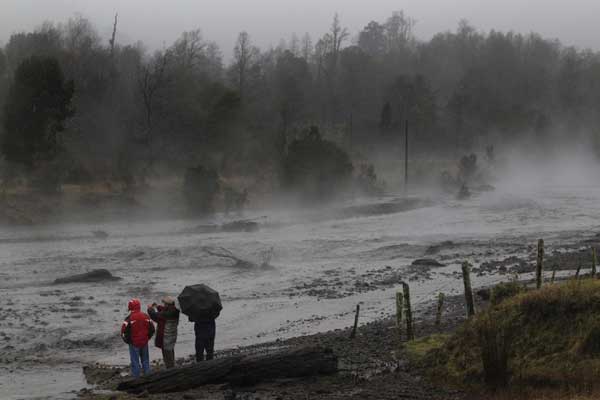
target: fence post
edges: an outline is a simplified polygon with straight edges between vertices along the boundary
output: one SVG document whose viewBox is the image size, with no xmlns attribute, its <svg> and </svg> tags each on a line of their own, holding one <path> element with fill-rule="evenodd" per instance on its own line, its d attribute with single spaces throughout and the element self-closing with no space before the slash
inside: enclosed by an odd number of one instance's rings
<svg viewBox="0 0 600 400">
<path fill-rule="evenodd" d="M 354 338 L 356 335 L 358 322 L 360 309 L 360 305 L 358 304 L 357 303 L 353 328 L 350 337 L 350 339 L 354 339 Z"/>
<path fill-rule="evenodd" d="M 444 301 L 445 297 L 444 293 L 439 293 L 438 298 L 437 308 L 435 325 L 438 327 L 441 325 L 441 319 Z"/>
<path fill-rule="evenodd" d="M 538 243 L 537 252 L 536 278 L 536 288 L 539 289 L 541 288 L 543 281 L 543 270 L 544 248 L 544 243 L 543 239 L 539 239 Z"/>
<path fill-rule="evenodd" d="M 403 293 L 399 291 L 396 294 L 396 322 L 398 330 L 398 331 L 400 338 L 402 334 L 403 316 Z"/>
<path fill-rule="evenodd" d="M 410 298 L 410 290 L 409 286 L 406 282 L 402 282 L 404 298 L 404 305 L 406 320 L 407 336 L 407 340 L 414 340 L 414 332 L 413 327 L 412 312 Z"/>
<path fill-rule="evenodd" d="M 553 285 L 555 281 L 555 280 L 557 264 L 554 264 L 552 273 L 551 282 Z"/>
<path fill-rule="evenodd" d="M 463 262 L 462 267 L 463 280 L 465 293 L 465 298 L 467 309 L 467 316 L 470 317 L 475 315 L 475 311 L 474 302 L 471 284 L 470 273 L 470 264 L 467 262 Z"/>
<path fill-rule="evenodd" d="M 591 274 L 592 278 L 595 278 L 597 271 L 596 267 L 597 265 L 597 259 L 596 248 L 594 247 L 592 247 L 592 269 Z"/>
</svg>

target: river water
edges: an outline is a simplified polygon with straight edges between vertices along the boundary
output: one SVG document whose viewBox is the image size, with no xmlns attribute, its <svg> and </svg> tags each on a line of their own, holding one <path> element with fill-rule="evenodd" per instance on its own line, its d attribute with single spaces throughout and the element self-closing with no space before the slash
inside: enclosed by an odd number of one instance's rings
<svg viewBox="0 0 600 400">
<path fill-rule="evenodd" d="M 205 222 L 185 220 L 126 221 L 92 224 L 68 224 L 29 228 L 0 229 L 0 371 L 0 395 L 1 399 L 40 398 L 62 399 L 72 397 L 71 391 L 86 386 L 80 369 L 85 363 L 102 362 L 127 365 L 128 352 L 117 334 L 130 297 L 140 297 L 144 304 L 159 300 L 163 294 L 177 295 L 186 284 L 205 283 L 220 291 L 225 308 L 218 322 L 217 350 L 343 327 L 352 324 L 354 305 L 361 303 L 361 323 L 394 313 L 394 295 L 400 279 L 409 279 L 416 307 L 440 292 L 460 293 L 462 282 L 456 272 L 462 259 L 471 261 L 475 266 L 486 260 L 529 254 L 537 239 L 543 236 L 552 248 L 596 233 L 600 211 L 600 185 L 583 184 L 534 186 L 522 185 L 516 194 L 514 181 L 465 201 L 422 194 L 408 199 L 401 195 L 369 200 L 358 200 L 318 210 L 284 210 L 251 212 L 244 216 L 260 223 L 258 232 L 200 233 L 195 227 Z M 54 285 L 54 279 L 103 267 L 122 279 L 114 282 Z M 182 318 L 176 351 L 179 357 L 193 353 L 193 325 Z M 420 271 L 409 264 L 426 255 L 429 247 L 446 241 L 454 242 L 429 254 L 447 266 Z M 473 277 L 475 287 L 508 278 L 498 273 Z M 214 254 L 225 250 L 251 263 L 241 265 Z M 106 239 L 95 238 L 90 231 L 100 229 L 110 234 Z M 160 358 L 159 352 L 152 348 L 151 358 Z"/>
</svg>

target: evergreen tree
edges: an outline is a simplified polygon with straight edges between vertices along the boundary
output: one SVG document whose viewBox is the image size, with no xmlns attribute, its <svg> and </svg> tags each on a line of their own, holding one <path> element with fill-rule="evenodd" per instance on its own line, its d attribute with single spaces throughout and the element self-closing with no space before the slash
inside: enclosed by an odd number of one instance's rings
<svg viewBox="0 0 600 400">
<path fill-rule="evenodd" d="M 50 57 L 41 57 L 33 56 L 23 61 L 17 68 L 14 75 L 14 80 L 9 89 L 3 117 L 4 133 L 1 143 L 0 150 L 8 161 L 20 163 L 30 168 L 34 167 L 37 161 L 52 160 L 60 148 L 58 134 L 64 130 L 66 120 L 74 114 L 71 105 L 74 89 L 72 82 L 66 82 L 61 69 L 57 60 Z"/>
</svg>

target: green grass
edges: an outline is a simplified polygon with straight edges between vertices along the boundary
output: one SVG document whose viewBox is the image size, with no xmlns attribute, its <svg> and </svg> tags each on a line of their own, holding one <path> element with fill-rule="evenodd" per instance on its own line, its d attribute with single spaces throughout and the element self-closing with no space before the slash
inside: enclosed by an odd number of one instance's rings
<svg viewBox="0 0 600 400">
<path fill-rule="evenodd" d="M 422 339 L 423 345 L 413 344 L 415 350 L 412 354 L 436 377 L 461 386 L 480 385 L 487 380 L 482 359 L 487 358 L 489 367 L 490 354 L 495 355 L 504 351 L 508 354 L 508 379 L 511 384 L 516 384 L 551 387 L 592 388 L 600 381 L 600 281 L 588 279 L 547 286 L 539 290 L 524 291 L 513 288 L 501 292 L 505 298 L 468 321 L 440 345 L 437 338 L 431 339 L 431 349 L 426 349 L 427 340 Z"/>
<path fill-rule="evenodd" d="M 418 363 L 425 359 L 432 351 L 440 350 L 445 344 L 450 337 L 450 335 L 444 334 L 435 334 L 407 342 L 406 347 L 406 351 L 410 361 L 413 363 Z"/>
<path fill-rule="evenodd" d="M 524 289 L 521 283 L 513 281 L 501 283 L 492 288 L 490 300 L 493 305 L 497 305 L 507 299 L 515 296 L 520 293 L 524 292 Z"/>
</svg>

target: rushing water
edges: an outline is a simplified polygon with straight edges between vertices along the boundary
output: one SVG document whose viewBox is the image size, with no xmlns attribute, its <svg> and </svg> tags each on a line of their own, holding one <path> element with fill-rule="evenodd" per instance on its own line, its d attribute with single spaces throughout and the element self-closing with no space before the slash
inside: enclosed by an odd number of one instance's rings
<svg viewBox="0 0 600 400">
<path fill-rule="evenodd" d="M 361 287 L 362 282 L 412 272 L 409 266 L 414 259 L 423 257 L 428 246 L 450 240 L 456 245 L 432 257 L 442 257 L 446 267 L 431 270 L 429 276 L 415 275 L 410 287 L 416 304 L 426 301 L 439 291 L 458 292 L 461 282 L 454 273 L 461 259 L 470 259 L 475 265 L 487 259 L 500 259 L 511 254 L 524 254 L 542 233 L 551 247 L 594 233 L 600 209 L 600 187 L 582 186 L 521 189 L 515 194 L 506 186 L 461 202 L 449 198 L 424 201 L 405 201 L 401 197 L 357 202 L 319 211 L 276 211 L 244 216 L 260 222 L 260 230 L 252 233 L 192 233 L 201 221 L 117 222 L 90 225 L 78 224 L 0 230 L 0 345 L 3 349 L 0 367 L 0 397 L 4 399 L 33 398 L 69 398 L 69 392 L 85 386 L 81 372 L 82 364 L 96 361 L 126 364 L 128 354 L 117 334 L 129 297 L 140 297 L 144 303 L 158 301 L 163 294 L 177 295 L 186 284 L 205 283 L 220 291 L 225 308 L 218 321 L 217 348 L 232 347 L 348 326 L 352 320 L 352 309 L 360 301 L 362 323 L 392 313 L 395 284 L 373 284 Z M 123 280 L 105 283 L 52 285 L 55 278 L 104 267 Z M 193 326 L 182 318 L 176 351 L 179 356 L 193 353 Z M 209 254 L 206 249 L 224 248 L 256 265 L 233 265 L 230 260 Z M 474 285 L 486 284 L 503 278 L 497 275 L 474 277 Z M 109 235 L 106 239 L 95 238 L 90 232 L 97 229 L 105 230 Z M 272 258 L 267 266 L 260 263 L 272 247 Z M 159 358 L 159 352 L 152 348 L 151 358 Z"/>
</svg>

